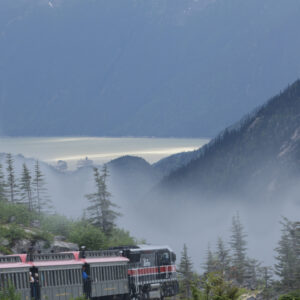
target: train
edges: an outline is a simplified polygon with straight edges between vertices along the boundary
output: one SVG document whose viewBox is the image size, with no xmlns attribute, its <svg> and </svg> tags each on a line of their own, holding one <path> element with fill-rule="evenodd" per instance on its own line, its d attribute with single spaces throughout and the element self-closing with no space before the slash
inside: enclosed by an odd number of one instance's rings
<svg viewBox="0 0 300 300">
<path fill-rule="evenodd" d="M 21 296 L 21 300 L 53 300 L 67 300 L 84 296 L 88 299 L 97 300 L 128 300 L 161 299 L 178 294 L 178 283 L 176 271 L 176 255 L 168 246 L 154 246 L 142 245 L 140 246 L 130 246 L 113 248 L 108 250 L 88 251 L 84 249 L 77 251 L 54 253 L 31 253 L 0 256 L 0 290 L 7 287 L 11 284 Z"/>
</svg>

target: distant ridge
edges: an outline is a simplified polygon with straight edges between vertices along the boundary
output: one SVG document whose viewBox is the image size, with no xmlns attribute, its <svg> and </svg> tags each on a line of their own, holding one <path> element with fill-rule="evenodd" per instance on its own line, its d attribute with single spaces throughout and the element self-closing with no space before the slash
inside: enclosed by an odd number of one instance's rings
<svg viewBox="0 0 300 300">
<path fill-rule="evenodd" d="M 288 186 L 297 179 L 300 173 L 300 80 L 298 80 L 277 96 L 273 98 L 254 112 L 244 118 L 234 126 L 228 128 L 208 144 L 202 148 L 197 157 L 185 166 L 176 170 L 163 180 L 160 186 L 163 190 L 175 192 L 187 188 L 200 192 L 213 193 L 238 194 L 248 192 L 266 195 L 271 195 Z"/>
</svg>

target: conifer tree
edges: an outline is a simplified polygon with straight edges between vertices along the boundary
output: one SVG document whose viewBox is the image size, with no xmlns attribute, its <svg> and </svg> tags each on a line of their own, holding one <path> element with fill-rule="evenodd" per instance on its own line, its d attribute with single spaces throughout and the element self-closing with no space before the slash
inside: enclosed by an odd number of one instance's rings
<svg viewBox="0 0 300 300">
<path fill-rule="evenodd" d="M 33 211 L 34 210 L 34 206 L 32 194 L 32 185 L 31 176 L 29 171 L 25 163 L 23 165 L 22 173 L 20 181 L 20 186 L 21 202 L 27 205 L 29 211 Z"/>
<path fill-rule="evenodd" d="M 6 197 L 7 193 L 5 179 L 3 172 L 3 171 L 2 167 L 3 169 L 1 162 L 0 165 L 0 201 L 6 201 L 7 199 Z"/>
<path fill-rule="evenodd" d="M 89 216 L 89 222 L 94 225 L 101 228 L 106 236 L 110 236 L 112 232 L 115 227 L 116 218 L 121 215 L 113 209 L 118 206 L 111 201 L 111 195 L 108 190 L 107 183 L 107 179 L 109 175 L 107 166 L 104 164 L 102 171 L 102 175 L 100 175 L 98 169 L 94 167 L 94 177 L 96 188 L 96 192 L 91 194 L 85 195 L 91 205 L 87 208 L 87 212 Z"/>
<path fill-rule="evenodd" d="M 185 299 L 189 299 L 191 296 L 191 288 L 193 277 L 193 265 L 191 259 L 188 255 L 188 252 L 186 244 L 184 244 L 183 249 L 181 253 L 181 258 L 178 270 L 182 277 L 182 283 L 184 291 Z"/>
<path fill-rule="evenodd" d="M 244 277 L 246 282 L 246 283 L 249 288 L 254 289 L 257 287 L 259 279 L 259 274 L 260 264 L 261 264 L 258 260 L 249 258 L 246 260 L 245 273 Z"/>
<path fill-rule="evenodd" d="M 220 271 L 224 278 L 228 278 L 230 269 L 230 258 L 229 249 L 226 249 L 225 245 L 224 245 L 223 241 L 219 236 L 217 243 L 217 251 L 216 253 L 217 257 L 218 271 Z"/>
<path fill-rule="evenodd" d="M 281 278 L 281 284 L 283 289 L 287 290 L 300 289 L 300 222 L 292 222 L 285 218 L 281 221 L 282 227 L 283 225 L 281 239 L 278 246 L 275 250 L 278 255 L 275 257 L 277 261 L 275 265 L 275 274 Z"/>
<path fill-rule="evenodd" d="M 205 273 L 209 273 L 217 271 L 217 262 L 216 255 L 215 257 L 211 250 L 210 245 L 208 245 L 206 256 L 206 259 L 204 267 L 205 271 Z"/>
<path fill-rule="evenodd" d="M 237 281 L 240 285 L 242 285 L 244 281 L 246 261 L 246 244 L 247 244 L 245 239 L 246 237 L 243 226 L 240 221 L 239 214 L 235 215 L 237 216 L 233 216 L 232 221 L 232 232 L 231 239 L 230 243 L 232 252 L 233 252 L 232 257 L 232 264 L 234 272 L 233 276 Z"/>
<path fill-rule="evenodd" d="M 44 211 L 49 211 L 52 207 L 52 203 L 50 198 L 48 194 L 47 195 L 47 190 L 45 186 L 46 185 L 45 178 L 44 174 L 41 172 L 40 167 L 39 161 L 36 161 L 35 165 L 33 181 L 32 182 L 33 190 L 34 194 L 33 198 L 35 203 L 35 207 L 36 211 L 40 214 Z"/>
<path fill-rule="evenodd" d="M 15 176 L 14 166 L 13 165 L 14 161 L 11 154 L 9 153 L 8 152 L 6 159 L 7 169 L 6 167 L 7 173 L 7 177 L 8 197 L 11 203 L 15 203 L 16 201 L 17 190 L 17 186 Z"/>
<path fill-rule="evenodd" d="M 261 277 L 263 285 L 263 290 L 262 294 L 264 298 L 264 299 L 268 300 L 271 298 L 272 288 L 271 289 L 273 271 L 271 267 L 261 267 L 260 269 Z"/>
</svg>

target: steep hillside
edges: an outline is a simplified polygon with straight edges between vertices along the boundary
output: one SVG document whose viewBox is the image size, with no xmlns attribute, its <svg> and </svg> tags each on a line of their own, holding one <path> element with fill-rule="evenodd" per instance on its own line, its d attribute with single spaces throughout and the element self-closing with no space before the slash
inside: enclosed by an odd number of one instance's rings
<svg viewBox="0 0 300 300">
<path fill-rule="evenodd" d="M 74 135 L 117 136 L 147 136 L 208 137 L 212 136 L 277 92 L 279 86 L 284 86 L 299 76 L 300 64 L 298 57 L 300 50 L 300 41 L 296 38 L 300 24 L 300 2 L 296 0 L 197 0 L 130 0 L 126 1 L 84 0 L 1 0 L 0 8 L 0 134 L 16 136 Z"/>
<path fill-rule="evenodd" d="M 273 196 L 281 190 L 288 187 L 299 178 L 300 170 L 299 166 L 300 150 L 300 79 L 277 96 L 273 98 L 254 113 L 245 118 L 239 123 L 225 131 L 203 148 L 202 153 L 183 168 L 178 169 L 162 182 L 161 187 L 167 190 L 177 191 L 187 189 L 203 193 L 229 195 L 242 194 L 246 197 L 255 195 L 260 199 L 269 196 Z"/>
</svg>

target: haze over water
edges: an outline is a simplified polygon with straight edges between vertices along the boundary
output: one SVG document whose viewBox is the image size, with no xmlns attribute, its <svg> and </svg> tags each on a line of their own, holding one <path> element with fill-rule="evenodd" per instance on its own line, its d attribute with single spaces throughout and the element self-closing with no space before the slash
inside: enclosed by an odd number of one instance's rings
<svg viewBox="0 0 300 300">
<path fill-rule="evenodd" d="M 20 138 L 2 137 L 0 140 L 0 146 L 1 152 L 16 154 L 21 154 L 27 157 L 33 158 L 53 164 L 60 160 L 67 161 L 69 169 L 75 169 L 78 161 L 87 157 L 97 164 L 104 163 L 121 156 L 128 155 L 140 156 L 145 159 L 150 163 L 154 163 L 162 158 L 176 153 L 195 150 L 201 147 L 209 141 L 208 139 L 185 139 L 171 138 L 136 138 L 126 137 L 118 138 L 96 137 L 32 137 Z"/>
</svg>

